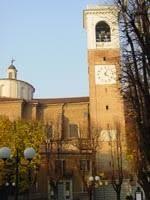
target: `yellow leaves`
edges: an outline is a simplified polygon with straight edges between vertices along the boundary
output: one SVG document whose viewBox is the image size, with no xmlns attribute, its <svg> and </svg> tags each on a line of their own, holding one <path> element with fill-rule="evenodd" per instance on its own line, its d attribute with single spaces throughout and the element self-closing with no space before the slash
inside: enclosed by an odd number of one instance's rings
<svg viewBox="0 0 150 200">
<path fill-rule="evenodd" d="M 36 156 L 33 160 L 30 167 L 34 168 L 35 166 L 39 166 L 40 160 L 40 156 L 38 152 L 39 152 L 40 146 L 43 142 L 44 140 L 44 126 L 41 122 L 35 121 L 27 121 L 19 119 L 15 121 L 10 121 L 7 117 L 3 116 L 0 116 L 0 148 L 6 146 L 10 148 L 12 153 L 12 155 L 10 159 L 11 164 L 14 165 L 11 171 L 9 176 L 14 178 L 14 174 L 15 166 L 13 160 L 15 160 L 16 154 L 16 149 L 18 149 L 19 155 L 19 174 L 21 178 L 22 176 L 22 180 L 19 184 L 22 191 L 26 189 L 28 180 L 26 180 L 27 174 L 27 169 L 28 161 L 25 160 L 23 154 L 24 150 L 28 147 L 32 147 L 34 148 L 36 152 Z M 0 170 L 4 171 L 5 173 L 6 169 L 4 167 L 3 162 L 0 162 Z M 3 177 L 0 173 L 0 185 L 2 182 Z"/>
<path fill-rule="evenodd" d="M 7 117 L 3 116 L 0 116 L 0 147 L 4 147 L 5 146 L 9 147 L 12 151 L 13 157 L 16 153 L 16 149 L 20 150 L 19 151 L 20 156 L 23 156 L 23 151 L 28 147 L 32 147 L 38 152 L 41 145 L 44 139 L 44 130 L 43 125 L 41 122 L 35 121 L 27 121 L 19 119 L 15 121 L 10 121 Z"/>
<path fill-rule="evenodd" d="M 8 146 L 9 148 L 9 144 L 12 139 L 12 135 L 10 134 L 12 129 L 12 124 L 10 120 L 6 117 L 4 116 L 0 116 L 0 146 Z"/>
<path fill-rule="evenodd" d="M 132 154 L 127 154 L 126 157 L 127 161 L 133 161 L 134 157 Z"/>
</svg>

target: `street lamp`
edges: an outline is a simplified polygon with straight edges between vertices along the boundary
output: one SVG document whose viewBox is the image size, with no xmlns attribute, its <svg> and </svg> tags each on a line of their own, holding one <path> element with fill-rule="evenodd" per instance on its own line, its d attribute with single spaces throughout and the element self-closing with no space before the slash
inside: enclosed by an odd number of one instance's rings
<svg viewBox="0 0 150 200">
<path fill-rule="evenodd" d="M 90 200 L 93 200 L 91 199 L 95 200 L 96 198 L 96 193 L 95 188 L 99 186 L 103 186 L 103 190 L 104 200 L 105 198 L 105 188 L 108 184 L 108 181 L 106 179 L 105 180 L 103 176 L 90 176 L 89 179 L 89 184 L 90 182 L 89 186 L 91 187 Z M 93 195 L 93 199 L 92 197 Z"/>
<path fill-rule="evenodd" d="M 3 159 L 5 161 L 10 158 L 11 152 L 11 150 L 7 147 L 3 147 L 1 148 L 0 149 L 0 159 Z"/>
<path fill-rule="evenodd" d="M 9 180 L 8 179 L 4 186 L 5 187 L 5 191 L 4 192 L 6 193 L 4 199 L 5 200 L 5 197 L 7 200 L 10 193 L 12 195 L 14 191 L 15 187 L 15 182 L 12 182 Z M 2 197 L 2 199 L 3 199 L 3 198 Z"/>
<path fill-rule="evenodd" d="M 27 147 L 24 151 L 24 155 L 25 159 L 28 159 L 26 160 L 30 161 L 34 158 L 36 153 L 34 148 L 30 147 L 28 149 Z"/>
<path fill-rule="evenodd" d="M 15 176 L 16 177 L 15 182 L 15 200 L 18 200 L 18 196 L 19 192 L 18 184 L 19 178 L 18 180 L 19 176 L 19 164 L 20 160 L 19 155 L 19 151 L 17 147 L 16 151 L 15 162 L 16 167 Z M 3 159 L 4 161 L 4 162 L 11 157 L 11 149 L 7 147 L 3 147 L 1 148 L 0 149 L 0 159 Z M 24 154 L 25 160 L 26 158 L 29 162 L 30 165 L 31 160 L 32 160 L 36 153 L 34 149 L 35 148 L 29 147 L 31 148 L 27 148 L 24 150 Z M 31 182 L 31 170 L 29 166 L 29 185 Z M 29 191 L 29 197 L 30 195 L 30 190 Z M 30 184 L 29 187 L 30 188 Z"/>
<path fill-rule="evenodd" d="M 92 195 L 94 200 L 95 200 L 95 188 L 97 183 L 98 184 L 100 180 L 100 177 L 99 176 L 91 176 L 89 177 L 90 186 L 91 186 L 90 200 L 92 200 Z M 92 194 L 93 194 L 93 195 Z"/>
<path fill-rule="evenodd" d="M 30 200 L 30 193 L 31 189 L 30 191 L 31 181 L 31 169 L 30 165 L 31 161 L 35 156 L 36 152 L 35 152 L 34 148 L 30 147 L 31 148 L 26 148 L 24 151 L 24 155 L 25 159 L 29 161 L 28 176 L 29 186 L 28 195 L 28 199 Z"/>
</svg>

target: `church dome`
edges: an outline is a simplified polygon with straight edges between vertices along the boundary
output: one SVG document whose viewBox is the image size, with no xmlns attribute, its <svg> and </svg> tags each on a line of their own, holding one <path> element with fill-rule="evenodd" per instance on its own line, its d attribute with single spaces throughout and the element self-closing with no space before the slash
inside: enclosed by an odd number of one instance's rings
<svg viewBox="0 0 150 200">
<path fill-rule="evenodd" d="M 33 86 L 27 82 L 26 82 L 22 80 L 18 80 L 17 77 L 17 70 L 13 63 L 15 61 L 12 59 L 11 63 L 7 68 L 7 76 L 8 77 L 0 79 L 0 98 L 4 97 L 11 98 L 20 99 L 31 100 L 33 98 L 33 94 L 35 90 Z"/>
</svg>

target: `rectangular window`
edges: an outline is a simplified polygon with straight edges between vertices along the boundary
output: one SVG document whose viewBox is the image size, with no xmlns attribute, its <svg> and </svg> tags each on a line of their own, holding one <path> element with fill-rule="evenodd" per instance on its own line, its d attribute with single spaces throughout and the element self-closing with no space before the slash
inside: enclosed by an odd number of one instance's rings
<svg viewBox="0 0 150 200">
<path fill-rule="evenodd" d="M 78 131 L 78 125 L 76 124 L 69 124 L 69 137 L 71 138 L 75 137 L 76 139 L 78 137 L 78 133 L 79 129 Z"/>
<path fill-rule="evenodd" d="M 48 139 L 52 138 L 53 134 L 53 126 L 51 125 L 46 125 L 46 135 L 47 139 Z"/>
<path fill-rule="evenodd" d="M 55 173 L 60 176 L 63 176 L 66 170 L 66 161 L 61 159 L 57 159 L 56 161 L 55 159 Z"/>
<path fill-rule="evenodd" d="M 106 104 L 106 110 L 110 109 L 109 108 L 108 104 L 107 106 Z"/>
<path fill-rule="evenodd" d="M 72 198 L 72 181 L 71 180 L 68 180 L 64 181 L 65 186 L 64 189 L 65 195 L 65 199 L 68 200 L 66 199 L 71 200 Z"/>
<path fill-rule="evenodd" d="M 80 161 L 80 170 L 85 171 L 89 171 L 90 169 L 90 160 L 83 159 L 81 160 Z"/>
<path fill-rule="evenodd" d="M 83 183 L 82 182 L 81 192 L 87 192 L 87 188 L 85 184 Z"/>
<path fill-rule="evenodd" d="M 12 79 L 13 75 L 12 77 L 12 72 L 9 72 L 9 79 Z"/>
<path fill-rule="evenodd" d="M 70 181 L 66 181 L 65 187 L 65 191 L 70 191 Z"/>
</svg>

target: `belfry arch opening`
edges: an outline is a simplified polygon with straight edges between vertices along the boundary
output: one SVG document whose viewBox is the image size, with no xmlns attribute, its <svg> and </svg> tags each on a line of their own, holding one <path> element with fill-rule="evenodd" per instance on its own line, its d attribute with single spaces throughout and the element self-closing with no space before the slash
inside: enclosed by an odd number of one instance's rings
<svg viewBox="0 0 150 200">
<path fill-rule="evenodd" d="M 110 27 L 105 21 L 101 21 L 97 23 L 95 28 L 96 30 L 96 42 L 110 42 L 111 40 L 111 36 Z"/>
</svg>

